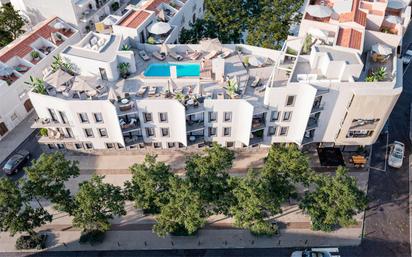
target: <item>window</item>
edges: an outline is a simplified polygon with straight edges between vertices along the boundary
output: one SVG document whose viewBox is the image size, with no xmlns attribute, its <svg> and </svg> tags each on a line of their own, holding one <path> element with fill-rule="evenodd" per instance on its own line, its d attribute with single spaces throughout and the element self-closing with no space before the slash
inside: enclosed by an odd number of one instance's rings
<svg viewBox="0 0 412 257">
<path fill-rule="evenodd" d="M 217 119 L 217 112 L 209 112 L 208 114 L 209 118 L 209 122 L 215 122 Z"/>
<path fill-rule="evenodd" d="M 157 142 L 153 143 L 154 148 L 162 148 L 162 144 L 160 142 Z"/>
<path fill-rule="evenodd" d="M 117 145 L 118 149 L 123 149 L 124 147 L 122 144 L 118 143 Z"/>
<path fill-rule="evenodd" d="M 71 128 L 66 128 L 66 133 L 68 138 L 73 138 L 74 136 Z"/>
<path fill-rule="evenodd" d="M 63 144 L 56 144 L 58 149 L 65 149 L 65 145 Z"/>
<path fill-rule="evenodd" d="M 98 129 L 100 137 L 108 137 L 108 134 L 106 128 L 100 128 Z"/>
<path fill-rule="evenodd" d="M 55 149 L 55 145 L 53 144 L 48 144 L 48 148 L 52 150 L 53 149 Z"/>
<path fill-rule="evenodd" d="M 209 134 L 208 132 L 209 136 L 215 136 L 216 135 L 216 131 L 217 129 L 213 127 L 209 127 L 208 130 Z"/>
<path fill-rule="evenodd" d="M 223 129 L 223 136 L 230 136 L 231 134 L 231 128 L 230 127 L 226 127 L 224 128 Z"/>
<path fill-rule="evenodd" d="M 284 112 L 283 115 L 283 121 L 290 121 L 291 120 L 292 112 L 288 111 L 286 112 Z"/>
<path fill-rule="evenodd" d="M 89 121 L 87 114 L 88 113 L 79 113 L 78 116 L 79 114 L 79 118 L 81 122 L 82 123 L 88 123 Z"/>
<path fill-rule="evenodd" d="M 368 137 L 372 136 L 374 131 L 372 130 L 352 130 L 348 132 L 347 138 L 361 138 Z"/>
<path fill-rule="evenodd" d="M 91 143 L 85 143 L 85 148 L 91 150 L 89 149 L 93 149 L 93 144 Z"/>
<path fill-rule="evenodd" d="M 168 144 L 168 148 L 174 148 L 175 147 L 175 143 L 173 142 L 169 142 Z"/>
<path fill-rule="evenodd" d="M 281 127 L 280 130 L 279 136 L 287 136 L 288 130 L 289 127 Z"/>
<path fill-rule="evenodd" d="M 232 119 L 232 112 L 224 112 L 224 121 L 226 122 L 230 122 Z"/>
<path fill-rule="evenodd" d="M 271 126 L 269 126 L 268 131 L 268 136 L 272 136 L 276 134 L 277 127 Z"/>
<path fill-rule="evenodd" d="M 169 137 L 169 128 L 161 128 L 161 132 L 163 137 Z"/>
<path fill-rule="evenodd" d="M 295 101 L 295 96 L 287 96 L 286 106 L 293 106 Z"/>
<path fill-rule="evenodd" d="M 75 145 L 75 149 L 77 149 L 78 150 L 83 148 L 82 144 L 76 143 Z"/>
<path fill-rule="evenodd" d="M 147 137 L 151 137 L 155 135 L 155 131 L 154 128 L 146 128 L 145 131 L 146 129 L 146 133 Z"/>
<path fill-rule="evenodd" d="M 98 112 L 100 113 L 93 113 L 94 118 L 96 123 L 103 123 L 103 118 L 102 113 Z"/>
<path fill-rule="evenodd" d="M 168 117 L 166 112 L 163 112 L 159 113 L 159 118 L 160 122 L 166 122 L 168 121 Z"/>
<path fill-rule="evenodd" d="M 233 147 L 234 147 L 234 142 L 226 142 L 226 147 L 230 148 Z"/>
<path fill-rule="evenodd" d="M 144 118 L 144 122 L 148 123 L 146 122 L 152 122 L 153 121 L 152 116 L 152 115 L 153 114 L 149 113 L 144 112 L 143 114 Z"/>
<path fill-rule="evenodd" d="M 67 118 L 67 117 L 64 112 L 60 111 L 59 112 L 59 113 L 61 120 L 63 124 L 67 124 L 68 123 Z"/>
<path fill-rule="evenodd" d="M 272 111 L 271 113 L 270 120 L 271 122 L 278 121 L 279 119 L 280 112 L 276 111 Z"/>
<path fill-rule="evenodd" d="M 107 143 L 105 144 L 107 149 L 113 149 L 114 148 L 114 144 L 112 143 Z"/>
<path fill-rule="evenodd" d="M 52 120 L 52 121 L 57 122 L 58 121 L 57 116 L 54 110 L 48 108 L 48 111 Z"/>
<path fill-rule="evenodd" d="M 93 132 L 91 128 L 86 128 L 88 129 L 84 129 L 84 132 L 87 138 L 89 138 L 94 137 Z"/>
</svg>

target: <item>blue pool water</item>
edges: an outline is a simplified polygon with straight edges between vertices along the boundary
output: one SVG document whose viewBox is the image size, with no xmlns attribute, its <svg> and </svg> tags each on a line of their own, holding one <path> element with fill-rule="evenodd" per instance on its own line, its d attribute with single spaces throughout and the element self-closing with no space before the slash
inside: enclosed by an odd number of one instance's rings
<svg viewBox="0 0 412 257">
<path fill-rule="evenodd" d="M 149 77 L 170 77 L 170 66 L 176 66 L 177 76 L 177 77 L 194 76 L 200 76 L 200 65 L 198 64 L 166 64 L 161 63 L 157 64 L 150 64 L 147 68 L 144 73 L 144 76 Z"/>
</svg>

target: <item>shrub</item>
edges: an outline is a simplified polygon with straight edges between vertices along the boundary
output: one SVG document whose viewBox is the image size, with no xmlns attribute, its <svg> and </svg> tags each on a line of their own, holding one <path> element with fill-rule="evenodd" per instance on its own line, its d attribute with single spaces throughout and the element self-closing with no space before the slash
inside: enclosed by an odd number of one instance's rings
<svg viewBox="0 0 412 257">
<path fill-rule="evenodd" d="M 147 43 L 150 44 L 155 44 L 156 43 L 156 39 L 155 41 L 154 37 L 150 36 L 147 40 Z"/>
<path fill-rule="evenodd" d="M 35 51 L 32 51 L 31 54 L 30 54 L 33 59 L 39 58 L 40 56 L 39 52 Z"/>
<path fill-rule="evenodd" d="M 81 237 L 80 235 L 79 243 L 84 244 L 86 243 L 90 243 L 91 245 L 98 244 L 103 242 L 105 236 L 105 232 L 98 230 L 92 230 L 90 231 L 86 231 L 82 232 Z"/>
<path fill-rule="evenodd" d="M 46 245 L 47 235 L 40 235 L 34 234 L 36 235 L 29 235 L 21 236 L 17 239 L 16 244 L 15 246 L 17 250 L 38 249 L 38 250 L 46 248 Z"/>
<path fill-rule="evenodd" d="M 277 225 L 273 224 L 268 224 L 267 220 L 262 222 L 257 222 L 254 224 L 249 228 L 251 233 L 256 236 L 268 236 L 270 237 L 275 235 L 278 234 L 278 229 Z"/>
<path fill-rule="evenodd" d="M 48 132 L 47 128 L 40 128 L 39 133 L 40 136 L 45 136 L 43 137 L 48 136 Z"/>
</svg>

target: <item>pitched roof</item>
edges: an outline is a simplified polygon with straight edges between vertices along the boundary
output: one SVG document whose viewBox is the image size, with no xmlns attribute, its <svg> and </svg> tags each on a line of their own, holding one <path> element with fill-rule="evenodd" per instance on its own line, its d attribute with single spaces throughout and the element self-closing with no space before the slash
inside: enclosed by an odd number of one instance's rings
<svg viewBox="0 0 412 257">
<path fill-rule="evenodd" d="M 141 11 L 133 11 L 120 23 L 120 27 L 121 26 L 132 28 L 136 28 L 140 26 L 150 15 L 151 14 L 143 10 L 139 10 Z"/>
<path fill-rule="evenodd" d="M 59 31 L 49 24 L 59 18 L 55 17 L 48 20 L 42 25 L 37 28 L 31 32 L 25 35 L 20 39 L 18 39 L 10 44 L 10 45 L 4 48 L 0 53 L 0 61 L 5 62 L 16 56 L 21 57 L 21 58 L 25 56 L 34 50 L 29 46 L 39 38 L 43 38 L 47 39 L 51 37 L 51 33 Z"/>
<path fill-rule="evenodd" d="M 153 0 L 149 2 L 148 2 L 146 6 L 145 5 L 144 9 L 152 11 L 156 11 L 157 8 L 160 4 L 169 2 L 169 0 Z"/>
<path fill-rule="evenodd" d="M 340 28 L 339 31 L 337 40 L 336 44 L 340 46 L 347 47 L 360 50 L 362 43 L 362 32 L 360 32 L 354 29 L 350 28 Z"/>
</svg>

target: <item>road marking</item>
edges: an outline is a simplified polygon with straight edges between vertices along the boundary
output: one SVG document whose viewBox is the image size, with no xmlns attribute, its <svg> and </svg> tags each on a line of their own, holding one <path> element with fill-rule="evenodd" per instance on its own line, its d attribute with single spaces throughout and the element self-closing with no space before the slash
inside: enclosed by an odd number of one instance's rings
<svg viewBox="0 0 412 257">
<path fill-rule="evenodd" d="M 310 250 L 315 251 L 325 251 L 331 253 L 339 253 L 339 249 L 337 248 L 313 248 Z"/>
</svg>

